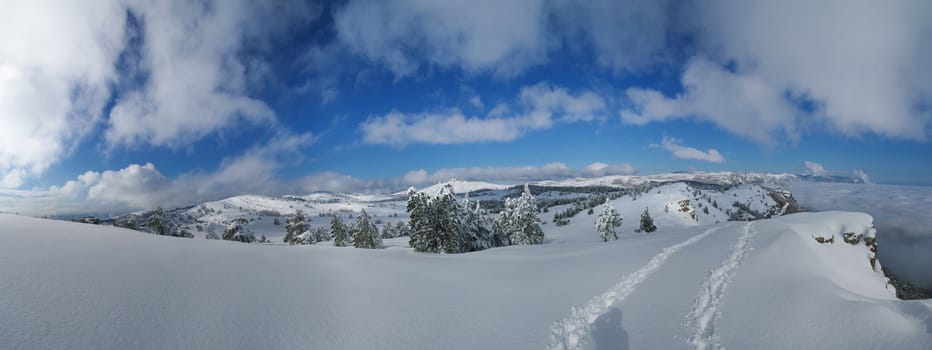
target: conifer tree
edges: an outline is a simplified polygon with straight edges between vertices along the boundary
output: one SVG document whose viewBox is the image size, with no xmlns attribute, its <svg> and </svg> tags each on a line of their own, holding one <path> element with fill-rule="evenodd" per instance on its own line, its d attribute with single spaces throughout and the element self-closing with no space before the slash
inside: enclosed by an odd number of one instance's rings
<svg viewBox="0 0 932 350">
<path fill-rule="evenodd" d="M 285 226 L 286 234 L 282 241 L 285 243 L 292 244 L 299 244 L 297 237 L 308 231 L 308 226 L 306 222 L 306 217 L 301 210 L 297 210 L 293 216 L 286 218 L 284 228 Z"/>
<path fill-rule="evenodd" d="M 641 215 L 641 219 L 640 226 L 639 230 L 642 232 L 649 233 L 656 231 L 657 227 L 654 225 L 653 220 L 650 216 L 648 208 L 645 208 L 645 211 Z"/>
<path fill-rule="evenodd" d="M 245 243 L 252 243 L 256 241 L 255 236 L 248 229 L 243 226 L 245 224 L 244 219 L 236 219 L 230 223 L 224 231 L 222 238 L 224 240 L 237 241 Z"/>
<path fill-rule="evenodd" d="M 539 213 L 534 196 L 532 195 L 528 185 L 526 183 L 523 195 L 513 202 L 514 208 L 512 213 L 510 223 L 505 223 L 504 228 L 510 231 L 509 237 L 512 244 L 539 244 L 543 243 L 544 235 L 540 225 Z"/>
<path fill-rule="evenodd" d="M 597 233 L 599 232 L 603 241 L 614 240 L 618 239 L 616 228 L 622 226 L 622 218 L 611 203 L 606 203 L 603 208 L 602 212 L 597 219 L 595 224 Z"/>
<path fill-rule="evenodd" d="M 347 229 L 338 215 L 333 215 L 331 219 L 331 233 L 333 237 L 334 242 L 334 246 L 341 247 L 346 246 L 348 242 Z"/>
<path fill-rule="evenodd" d="M 159 235 L 165 235 L 168 233 L 166 220 L 164 216 L 164 212 L 162 208 L 158 206 L 150 215 L 146 224 L 147 230 L 151 233 Z"/>
<path fill-rule="evenodd" d="M 378 249 L 383 248 L 382 240 L 377 228 L 365 210 L 362 210 L 352 230 L 353 244 L 355 248 Z"/>
<path fill-rule="evenodd" d="M 409 240 L 409 245 L 417 251 L 424 252 L 437 252 L 431 248 L 429 242 L 431 234 L 431 224 L 429 221 L 429 199 L 426 193 L 415 191 L 413 187 L 408 190 L 409 198 L 406 209 L 409 214 L 409 224 L 411 232 Z"/>
</svg>

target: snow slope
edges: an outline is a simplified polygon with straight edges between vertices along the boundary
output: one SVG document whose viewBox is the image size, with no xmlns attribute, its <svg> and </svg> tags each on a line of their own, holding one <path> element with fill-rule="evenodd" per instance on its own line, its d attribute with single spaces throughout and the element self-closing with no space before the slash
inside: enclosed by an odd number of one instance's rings
<svg viewBox="0 0 932 350">
<path fill-rule="evenodd" d="M 313 348 L 476 349 L 591 348 L 845 348 L 932 348 L 932 301 L 897 301 L 880 273 L 871 269 L 866 245 L 818 244 L 813 235 L 839 235 L 844 232 L 871 233 L 871 217 L 859 213 L 831 212 L 798 214 L 750 223 L 736 222 L 699 226 L 668 226 L 649 236 L 624 232 L 620 240 L 602 243 L 589 220 L 576 220 L 567 226 L 544 225 L 548 243 L 537 246 L 515 246 L 457 255 L 419 254 L 405 247 L 405 238 L 387 240 L 388 250 L 368 250 L 327 246 L 275 246 L 153 236 L 110 227 L 0 215 L 0 348 L 183 348 L 196 349 Z M 622 228 L 633 225 L 629 217 Z"/>
</svg>

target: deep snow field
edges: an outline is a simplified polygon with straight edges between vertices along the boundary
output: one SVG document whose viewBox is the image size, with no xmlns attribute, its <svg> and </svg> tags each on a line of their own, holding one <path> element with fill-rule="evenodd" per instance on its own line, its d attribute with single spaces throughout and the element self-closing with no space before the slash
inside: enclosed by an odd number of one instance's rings
<svg viewBox="0 0 932 350">
<path fill-rule="evenodd" d="M 800 213 L 749 222 L 728 222 L 722 211 L 734 199 L 761 211 L 775 204 L 757 185 L 741 185 L 724 192 L 703 191 L 699 199 L 685 182 L 652 188 L 637 199 L 626 195 L 611 202 L 624 217 L 619 240 L 602 243 L 593 226 L 597 214 L 578 213 L 565 227 L 552 224 L 553 215 L 564 208 L 558 205 L 541 214 L 546 240 L 543 245 L 502 247 L 464 254 L 419 254 L 407 247 L 408 237 L 387 239 L 383 251 L 316 245 L 249 244 L 205 239 L 199 231 L 195 239 L 165 237 L 112 227 L 0 214 L 0 348 L 111 349 L 258 349 L 262 348 L 337 349 L 628 349 L 781 349 L 804 348 L 853 349 L 932 349 L 932 300 L 898 300 L 880 270 L 884 257 L 872 268 L 870 247 L 862 239 L 853 245 L 842 241 L 844 232 L 883 240 L 884 231 L 875 232 L 871 215 L 851 212 Z M 224 211 L 212 219 L 258 211 L 259 206 L 285 213 L 297 204 L 323 225 L 326 219 L 316 213 L 347 213 L 364 208 L 385 221 L 404 220 L 403 203 L 387 197 L 313 194 L 292 204 L 253 195 L 204 204 Z M 660 230 L 649 234 L 635 233 L 639 215 L 647 206 Z M 265 216 L 250 223 L 256 234 L 285 232 Z M 835 237 L 834 243 L 819 244 L 814 237 Z M 687 210 L 680 210 L 682 199 L 691 199 Z M 491 198 L 502 194 L 494 191 L 484 194 Z"/>
</svg>

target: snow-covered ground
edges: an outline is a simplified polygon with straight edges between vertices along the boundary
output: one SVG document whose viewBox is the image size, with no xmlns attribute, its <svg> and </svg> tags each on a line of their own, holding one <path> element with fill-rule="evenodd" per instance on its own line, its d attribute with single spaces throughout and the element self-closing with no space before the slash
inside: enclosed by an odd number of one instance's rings
<svg viewBox="0 0 932 350">
<path fill-rule="evenodd" d="M 880 245 L 879 256 L 897 276 L 914 284 L 932 291 L 932 187 L 870 184 L 822 183 L 800 181 L 788 183 L 790 188 L 802 206 L 815 210 L 844 210 L 866 212 L 874 217 L 876 226 L 881 233 L 878 239 Z"/>
<path fill-rule="evenodd" d="M 566 226 L 544 225 L 547 241 L 544 245 L 496 248 L 468 254 L 446 255 L 415 253 L 406 247 L 406 238 L 388 239 L 389 249 L 369 250 L 321 245 L 297 246 L 244 244 L 233 242 L 162 237 L 117 228 L 0 214 L 0 348 L 225 348 L 456 349 L 611 348 L 746 348 L 769 349 L 804 348 L 932 348 L 932 301 L 897 301 L 882 275 L 870 267 L 868 246 L 845 244 L 839 237 L 844 232 L 871 235 L 871 216 L 854 212 L 801 213 L 752 223 L 732 222 L 707 225 L 658 220 L 659 231 L 652 234 L 629 233 L 636 219 L 627 213 L 620 240 L 603 243 L 584 212 Z M 837 236 L 835 244 L 818 244 L 813 236 Z M 624 209 L 623 198 L 615 206 Z"/>
</svg>

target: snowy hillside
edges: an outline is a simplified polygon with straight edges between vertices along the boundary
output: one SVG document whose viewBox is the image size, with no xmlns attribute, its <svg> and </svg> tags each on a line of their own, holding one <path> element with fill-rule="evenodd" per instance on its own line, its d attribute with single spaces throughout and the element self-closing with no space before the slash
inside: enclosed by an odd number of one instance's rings
<svg viewBox="0 0 932 350">
<path fill-rule="evenodd" d="M 555 223 L 552 216 L 558 212 L 567 212 L 578 206 L 586 212 L 570 214 L 584 218 L 589 209 L 610 197 L 624 218 L 636 219 L 646 207 L 662 226 L 669 225 L 680 227 L 736 220 L 756 219 L 791 212 L 796 207 L 785 208 L 774 200 L 773 193 L 781 193 L 758 184 L 748 183 L 731 173 L 716 174 L 671 174 L 642 177 L 638 181 L 621 184 L 616 177 L 595 178 L 582 182 L 575 180 L 535 182 L 530 184 L 534 193 L 550 214 L 544 221 Z M 242 221 L 245 227 L 257 236 L 265 236 L 273 242 L 280 243 L 285 231 L 281 224 L 287 216 L 294 215 L 299 209 L 306 215 L 312 228 L 328 228 L 333 215 L 341 216 L 346 221 L 364 209 L 374 218 L 378 226 L 407 221 L 406 203 L 407 193 L 392 195 L 328 193 L 322 192 L 301 196 L 270 197 L 266 196 L 239 196 L 167 212 L 169 216 L 197 238 L 203 238 L 210 232 L 222 232 L 227 225 L 236 220 Z M 494 215 L 501 209 L 506 198 L 514 198 L 520 194 L 522 187 L 456 180 L 449 183 L 460 197 L 466 193 Z M 143 231 L 148 212 L 140 212 L 121 218 L 135 222 Z M 435 196 L 443 186 L 435 185 L 419 190 Z M 689 182 L 671 180 L 688 176 Z M 698 182 L 699 177 L 709 182 Z M 574 222 L 572 216 L 567 221 Z M 585 221 L 593 218 L 579 219 Z"/>
<path fill-rule="evenodd" d="M 932 302 L 895 300 L 882 275 L 870 266 L 870 251 L 863 243 L 846 244 L 840 238 L 846 232 L 872 236 L 871 218 L 865 214 L 830 212 L 799 214 L 767 220 L 662 230 L 648 235 L 623 233 L 620 240 L 602 243 L 588 222 L 564 226 L 544 225 L 547 244 L 490 249 L 470 254 L 444 255 L 414 253 L 395 239 L 385 251 L 321 246 L 271 246 L 196 239 L 178 239 L 133 233 L 118 228 L 0 215 L 0 291 L 0 338 L 4 348 L 328 348 L 355 349 L 386 348 L 654 348 L 846 348 L 932 348 Z M 835 236 L 834 243 L 819 244 L 813 236 Z"/>
</svg>

